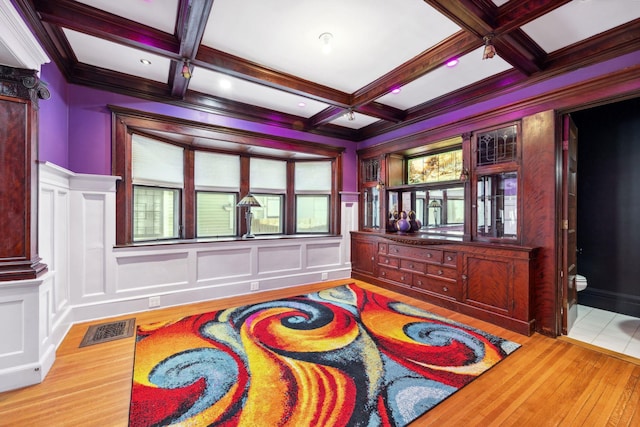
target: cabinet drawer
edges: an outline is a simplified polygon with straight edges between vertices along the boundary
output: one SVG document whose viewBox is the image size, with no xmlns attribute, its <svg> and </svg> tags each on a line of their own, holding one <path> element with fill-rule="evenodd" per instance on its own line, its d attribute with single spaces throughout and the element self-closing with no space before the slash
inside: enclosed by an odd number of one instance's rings
<svg viewBox="0 0 640 427">
<path fill-rule="evenodd" d="M 411 260 L 404 259 L 400 259 L 400 268 L 406 270 L 423 274 L 426 272 L 426 266 L 424 263 Z"/>
<path fill-rule="evenodd" d="M 410 258 L 420 260 L 424 260 L 428 262 L 441 263 L 442 261 L 442 252 L 441 250 L 419 247 L 403 246 L 399 245 L 389 244 L 388 249 L 390 255 L 396 255 L 402 257 Z"/>
<path fill-rule="evenodd" d="M 378 255 L 378 264 L 385 266 L 394 267 L 398 267 L 399 263 L 399 259 L 382 255 Z"/>
<path fill-rule="evenodd" d="M 427 274 L 439 277 L 451 279 L 456 280 L 457 278 L 457 269 L 449 267 L 445 267 L 444 265 L 433 265 L 429 264 L 427 267 Z"/>
<path fill-rule="evenodd" d="M 440 280 L 432 278 L 426 276 L 414 275 L 412 283 L 413 287 L 426 291 L 434 293 L 458 300 L 459 294 L 459 288 L 457 282 L 444 279 Z"/>
<path fill-rule="evenodd" d="M 445 251 L 443 254 L 443 264 L 453 266 L 457 266 L 457 254 L 458 253 L 454 252 Z"/>
<path fill-rule="evenodd" d="M 408 285 L 411 285 L 412 278 L 412 274 L 410 273 L 384 267 L 379 267 L 379 277 L 383 279 L 390 280 Z"/>
<path fill-rule="evenodd" d="M 387 250 L 388 246 L 387 243 L 378 243 L 378 253 L 383 254 L 387 254 Z"/>
</svg>

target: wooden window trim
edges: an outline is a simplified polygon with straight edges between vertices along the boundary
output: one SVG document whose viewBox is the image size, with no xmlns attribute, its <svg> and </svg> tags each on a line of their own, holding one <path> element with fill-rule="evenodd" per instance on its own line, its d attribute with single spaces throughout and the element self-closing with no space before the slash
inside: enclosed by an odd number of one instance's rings
<svg viewBox="0 0 640 427">
<path fill-rule="evenodd" d="M 119 177 L 116 194 L 116 245 L 125 246 L 133 243 L 132 217 L 133 213 L 132 198 L 133 193 L 131 158 L 132 133 L 140 134 L 158 140 L 184 146 L 188 153 L 185 157 L 185 178 L 182 211 L 184 229 L 181 238 L 186 239 L 195 239 L 196 232 L 195 205 L 195 188 L 193 180 L 194 149 L 225 152 L 197 145 L 198 139 L 222 140 L 249 146 L 257 146 L 318 155 L 332 161 L 331 221 L 330 225 L 331 235 L 340 235 L 340 204 L 339 193 L 342 188 L 342 158 L 345 148 L 324 144 L 301 141 L 254 132 L 228 128 L 174 117 L 108 105 L 112 115 L 112 174 Z M 249 192 L 248 155 L 238 151 L 225 151 L 228 153 L 241 155 L 241 179 L 240 198 Z M 291 235 L 296 225 L 291 226 L 293 218 L 291 204 L 286 201 L 285 222 L 285 237 Z M 287 200 L 293 187 L 292 180 L 287 191 Z M 240 226 L 239 237 L 243 232 L 243 221 L 238 220 Z M 293 161 L 290 167 L 293 171 Z"/>
</svg>

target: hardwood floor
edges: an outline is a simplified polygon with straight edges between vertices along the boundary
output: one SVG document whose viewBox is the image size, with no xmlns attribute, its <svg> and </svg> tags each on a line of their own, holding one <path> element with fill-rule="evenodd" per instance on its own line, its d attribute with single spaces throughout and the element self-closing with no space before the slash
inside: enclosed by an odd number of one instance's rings
<svg viewBox="0 0 640 427">
<path fill-rule="evenodd" d="M 549 338 L 538 334 L 527 337 L 469 317 L 355 280 L 360 285 L 519 343 L 523 346 L 495 367 L 414 422 L 410 426 L 605 426 L 640 426 L 640 360 L 620 357 L 565 340 Z M 44 382 L 37 385 L 0 394 L 0 426 L 127 426 L 134 348 L 134 337 L 85 347 L 78 347 L 89 325 L 106 322 L 102 320 L 73 326 L 58 350 L 55 363 Z M 298 287 L 145 312 L 113 319 L 136 318 L 139 325 L 218 309 L 300 294 L 353 281 L 346 279 Z"/>
</svg>

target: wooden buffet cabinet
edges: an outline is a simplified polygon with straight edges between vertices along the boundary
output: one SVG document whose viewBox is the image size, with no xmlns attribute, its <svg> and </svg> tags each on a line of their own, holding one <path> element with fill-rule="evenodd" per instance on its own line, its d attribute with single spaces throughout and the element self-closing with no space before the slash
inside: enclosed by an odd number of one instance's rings
<svg viewBox="0 0 640 427">
<path fill-rule="evenodd" d="M 360 232 L 351 232 L 352 277 L 439 305 L 452 310 L 490 322 L 525 335 L 529 335 L 534 331 L 533 290 L 534 257 L 536 252 L 534 248 L 503 244 L 441 240 L 409 234 Z"/>
</svg>

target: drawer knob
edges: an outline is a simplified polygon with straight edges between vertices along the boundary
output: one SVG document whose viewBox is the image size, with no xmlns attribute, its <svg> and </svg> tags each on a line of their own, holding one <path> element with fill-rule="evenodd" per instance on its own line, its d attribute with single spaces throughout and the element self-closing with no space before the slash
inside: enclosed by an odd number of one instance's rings
<svg viewBox="0 0 640 427">
<path fill-rule="evenodd" d="M 447 256 L 447 260 L 450 261 L 453 259 L 451 256 Z"/>
<path fill-rule="evenodd" d="M 375 258 L 373 257 L 371 257 L 372 262 Z"/>
<path fill-rule="evenodd" d="M 463 274 L 461 277 L 462 277 L 462 279 L 466 281 L 468 278 L 468 276 Z"/>
<path fill-rule="evenodd" d="M 448 292 L 448 287 L 444 286 L 443 289 L 444 292 Z"/>
<path fill-rule="evenodd" d="M 389 263 L 389 259 L 385 259 L 385 263 L 388 264 Z"/>
<path fill-rule="evenodd" d="M 405 280 L 405 276 L 401 276 L 401 280 L 404 281 Z"/>
<path fill-rule="evenodd" d="M 430 254 L 429 252 L 427 255 L 427 258 L 431 258 L 432 256 L 431 252 Z"/>
<path fill-rule="evenodd" d="M 444 272 L 440 269 L 439 271 L 438 269 L 438 275 L 442 275 L 443 273 Z"/>
<path fill-rule="evenodd" d="M 408 266 L 412 269 L 415 267 L 413 266 L 415 265 L 411 264 Z"/>
<path fill-rule="evenodd" d="M 418 285 L 422 286 L 423 284 L 421 280 L 418 280 L 417 284 L 418 282 Z"/>
</svg>

